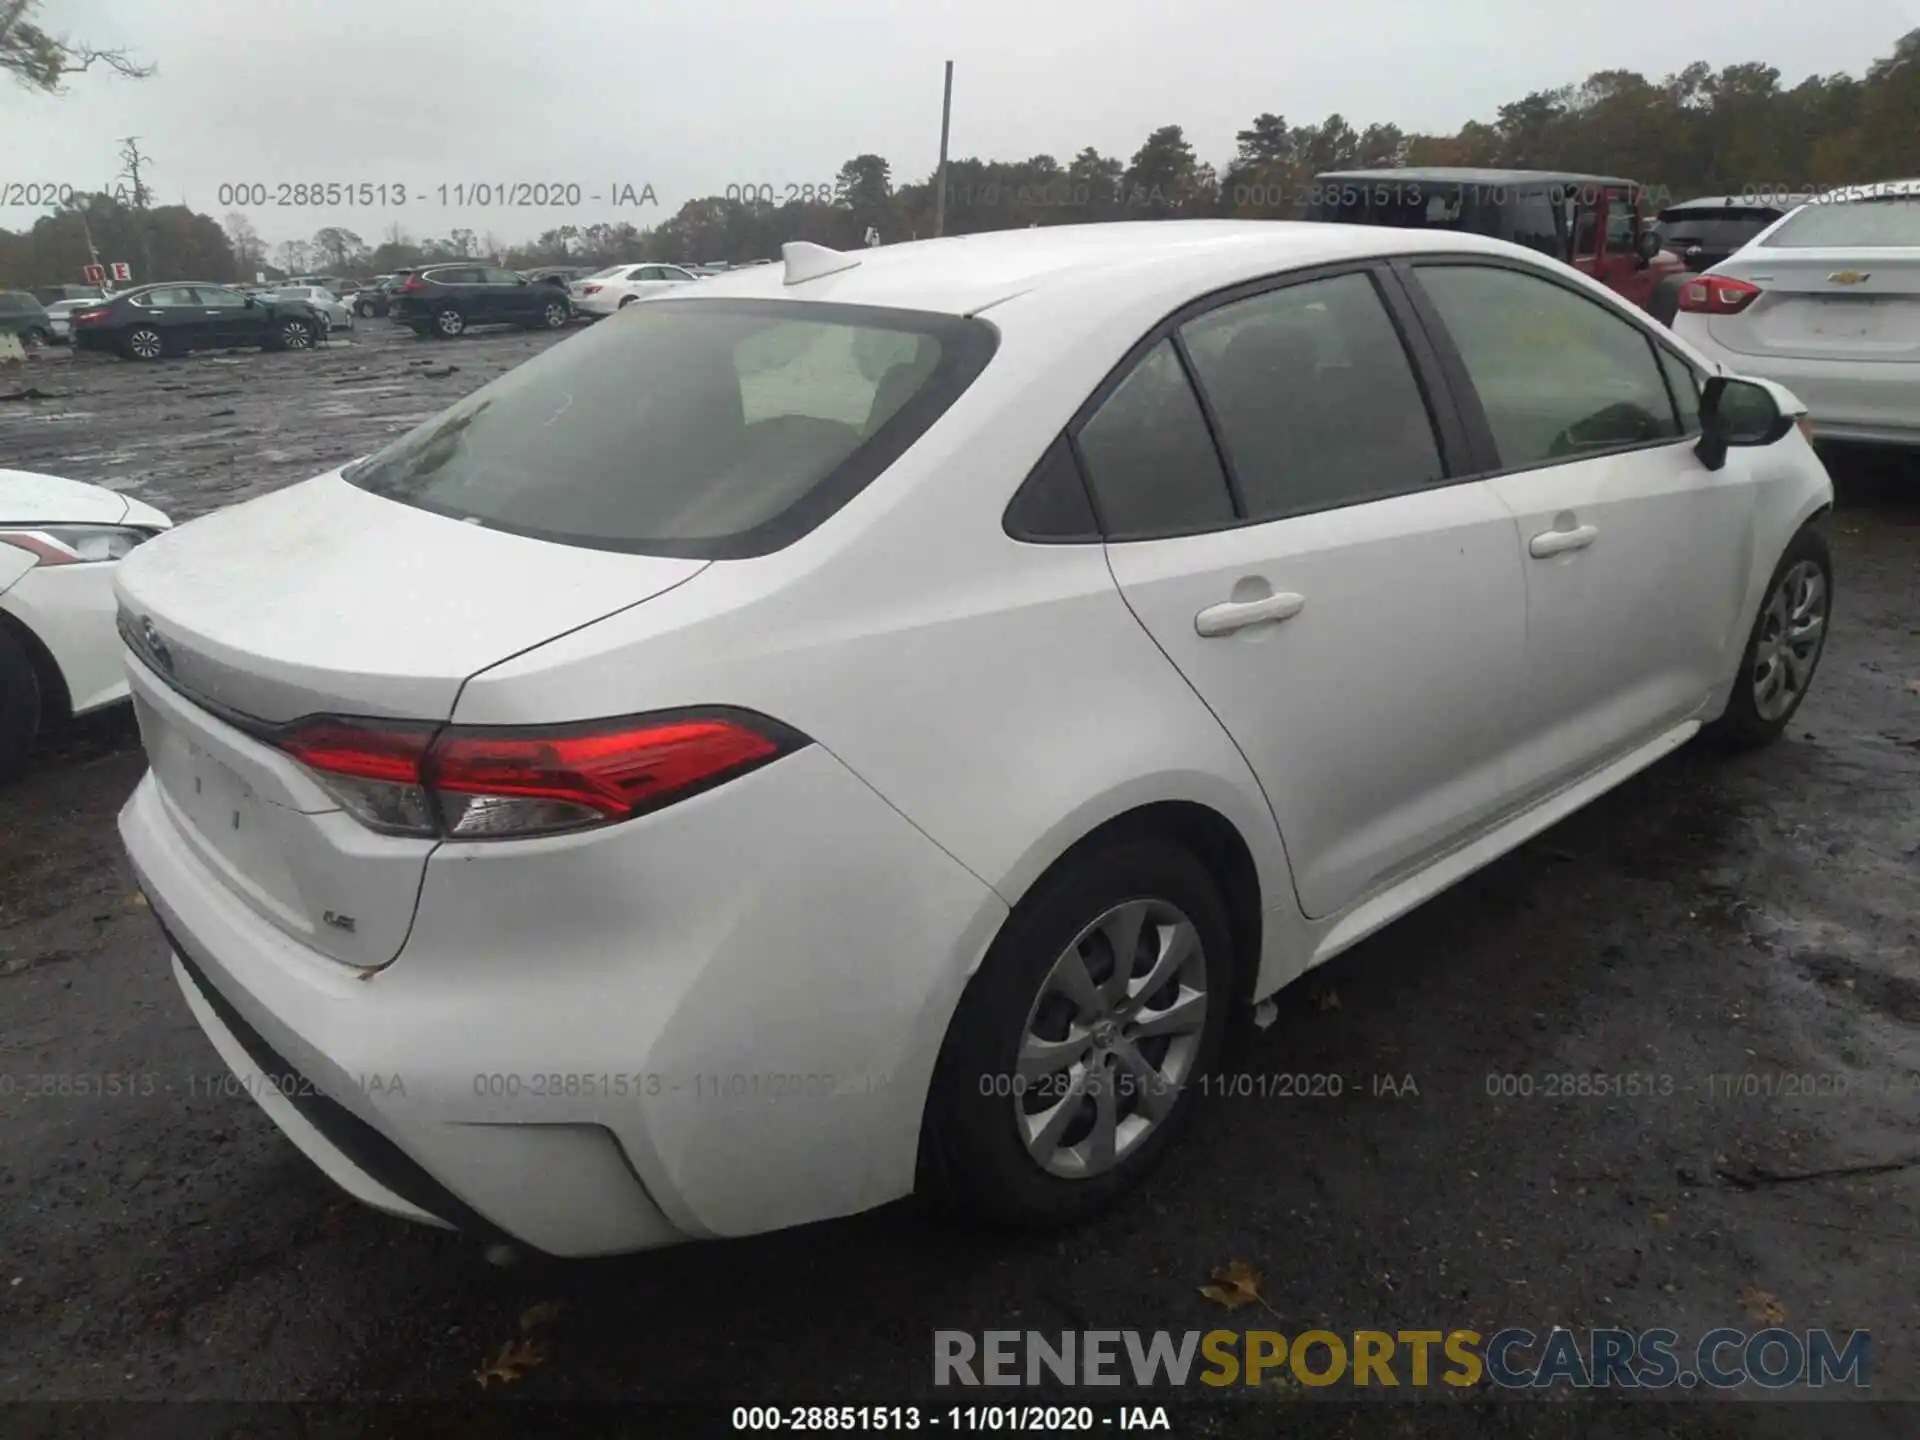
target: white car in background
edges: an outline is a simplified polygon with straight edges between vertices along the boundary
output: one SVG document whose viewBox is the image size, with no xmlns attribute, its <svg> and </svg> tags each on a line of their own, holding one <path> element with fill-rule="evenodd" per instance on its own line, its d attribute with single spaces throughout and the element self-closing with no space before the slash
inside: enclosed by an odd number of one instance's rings
<svg viewBox="0 0 1920 1440">
<path fill-rule="evenodd" d="M 1920 180 L 1836 188 L 1797 208 L 1761 232 L 1733 255 L 1683 285 L 1672 330 L 1729 371 L 1779 381 L 1806 402 L 1815 438 L 1920 447 Z"/>
<path fill-rule="evenodd" d="M 45 309 L 49 319 L 52 338 L 56 343 L 67 344 L 71 339 L 71 313 L 77 308 L 89 308 L 100 304 L 98 300 L 59 300 L 46 305 Z"/>
<path fill-rule="evenodd" d="M 613 266 L 575 283 L 568 288 L 575 311 L 592 316 L 608 315 L 627 304 L 695 282 L 701 278 L 679 266 L 659 263 L 645 263 Z"/>
<path fill-rule="evenodd" d="M 43 724 L 87 713 L 128 697 L 122 642 L 116 633 L 112 580 L 117 561 L 172 522 L 152 506 L 100 487 L 32 472 L 0 469 L 0 781 L 16 772 Z"/>
<path fill-rule="evenodd" d="M 303 301 L 313 307 L 326 322 L 329 334 L 353 330 L 355 321 L 353 306 L 326 287 L 318 285 L 288 285 L 272 289 L 269 293 L 270 299 Z"/>
<path fill-rule="evenodd" d="M 1785 389 L 1730 377 L 1603 286 L 1534 251 L 1472 234 L 1261 221 L 1166 221 L 1005 231 L 843 253 L 795 242 L 779 265 L 700 282 L 542 352 L 363 461 L 203 518 L 131 557 L 117 585 L 148 772 L 119 823 L 187 1005 L 251 1097 L 338 1184 L 377 1208 L 573 1257 L 817 1222 L 925 1189 L 999 1221 L 1061 1224 L 1111 1202 L 1166 1152 L 1217 1059 L 1228 1019 L 1710 729 L 1744 746 L 1777 739 L 1807 691 L 1824 642 L 1832 566 L 1817 524 L 1834 495 Z"/>
</svg>

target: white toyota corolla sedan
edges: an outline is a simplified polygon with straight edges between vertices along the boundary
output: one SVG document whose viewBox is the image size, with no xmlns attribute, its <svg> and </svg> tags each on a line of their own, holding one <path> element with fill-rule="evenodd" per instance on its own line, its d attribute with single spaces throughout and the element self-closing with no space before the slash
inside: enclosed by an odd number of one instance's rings
<svg viewBox="0 0 1920 1440">
<path fill-rule="evenodd" d="M 1610 292 L 1537 253 L 1473 236 L 1274 222 L 1164 222 L 1017 230 L 840 254 L 814 246 L 630 309 L 513 370 L 374 455 L 145 545 L 120 570 L 121 625 L 150 767 L 120 821 L 189 1007 L 248 1090 L 323 1171 L 374 1207 L 571 1257 L 763 1231 L 857 1211 L 917 1190 L 1009 1223 L 1071 1221 L 1115 1197 L 1159 1158 L 1187 1117 L 1232 1016 L 1711 727 L 1737 744 L 1777 737 L 1805 693 L 1821 651 L 1832 583 L 1817 522 L 1833 493 L 1784 389 L 1727 377 Z"/>
<path fill-rule="evenodd" d="M 129 684 L 116 629 L 112 575 L 120 558 L 171 524 L 167 516 L 147 504 L 98 486 L 33 472 L 0 469 L 0 781 L 17 772 L 43 726 L 126 700 Z"/>
<path fill-rule="evenodd" d="M 1920 179 L 1840 188 L 1816 197 L 1768 227 L 1728 259 L 1682 286 L 1673 330 L 1703 355 L 1733 370 L 1787 384 L 1808 403 L 1815 438 L 1920 448 Z"/>
</svg>

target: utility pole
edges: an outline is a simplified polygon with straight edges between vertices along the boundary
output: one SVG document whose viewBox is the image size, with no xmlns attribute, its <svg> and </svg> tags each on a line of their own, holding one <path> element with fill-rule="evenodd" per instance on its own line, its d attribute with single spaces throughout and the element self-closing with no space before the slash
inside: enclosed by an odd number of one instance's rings
<svg viewBox="0 0 1920 1440">
<path fill-rule="evenodd" d="M 936 237 L 944 235 L 944 228 L 947 192 L 948 152 L 953 75 L 953 63 L 950 59 L 945 64 L 945 75 L 940 146 L 936 183 L 936 204 L 934 224 L 934 233 Z"/>
<path fill-rule="evenodd" d="M 137 135 L 122 138 L 120 156 L 124 165 L 120 177 L 129 180 L 133 188 L 133 196 L 143 269 L 142 278 L 148 282 L 154 279 L 146 211 L 149 193 L 142 176 L 142 166 L 150 162 L 150 158 L 140 153 Z"/>
</svg>

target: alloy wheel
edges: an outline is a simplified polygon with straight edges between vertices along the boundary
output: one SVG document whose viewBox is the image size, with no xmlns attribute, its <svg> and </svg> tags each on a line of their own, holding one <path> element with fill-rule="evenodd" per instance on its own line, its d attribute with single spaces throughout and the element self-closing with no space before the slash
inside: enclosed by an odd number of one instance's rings
<svg viewBox="0 0 1920 1440">
<path fill-rule="evenodd" d="M 1177 907 L 1160 899 L 1133 899 L 1113 907 L 1089 924 L 1055 962 L 1027 1015 L 1017 1056 L 1013 1103 L 1019 1140 L 1033 1160 L 1049 1173 L 1066 1179 L 1087 1179 L 1107 1172 L 1136 1150 L 1173 1110 L 1200 1050 L 1209 1001 L 1206 957 L 1197 927 Z"/>
<path fill-rule="evenodd" d="M 134 330 L 128 337 L 128 347 L 135 356 L 143 360 L 157 359 L 161 355 L 163 342 L 161 336 L 155 331 L 145 328 Z"/>
<path fill-rule="evenodd" d="M 307 326 L 298 322 L 288 322 L 282 329 L 282 340 L 286 348 L 295 350 L 308 348 L 312 342 L 312 336 Z"/>
<path fill-rule="evenodd" d="M 567 315 L 566 307 L 558 304 L 551 304 L 546 307 L 545 314 L 545 322 L 548 328 L 559 328 L 566 323 Z"/>
<path fill-rule="evenodd" d="M 458 311 L 446 310 L 439 313 L 436 318 L 437 328 L 442 335 L 449 337 L 459 336 L 464 330 L 465 326 L 464 318 Z"/>
<path fill-rule="evenodd" d="M 1755 711 L 1763 720 L 1776 720 L 1787 713 L 1805 692 L 1824 642 L 1829 601 L 1825 574 L 1814 560 L 1801 560 L 1786 571 L 1767 602 L 1760 631 L 1756 639 L 1751 679 Z"/>
</svg>

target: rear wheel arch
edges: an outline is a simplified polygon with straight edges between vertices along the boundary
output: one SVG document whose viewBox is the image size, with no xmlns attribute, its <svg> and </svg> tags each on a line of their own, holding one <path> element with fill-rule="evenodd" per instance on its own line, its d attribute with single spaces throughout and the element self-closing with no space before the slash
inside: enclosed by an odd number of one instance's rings
<svg viewBox="0 0 1920 1440">
<path fill-rule="evenodd" d="M 1170 800 L 1147 803 L 1119 813 L 1089 830 L 1054 858 L 1010 904 L 1012 910 L 1085 853 L 1123 835 L 1146 834 L 1170 840 L 1195 855 L 1213 879 L 1227 908 L 1232 935 L 1235 999 L 1249 1001 L 1258 974 L 1263 936 L 1263 902 L 1258 870 L 1250 847 L 1238 827 L 1217 809 L 1199 802 Z"/>
<path fill-rule="evenodd" d="M 0 608 L 0 639 L 11 643 L 23 654 L 34 671 L 40 694 L 40 721 L 42 729 L 65 722 L 71 718 L 71 698 L 64 676 L 49 650 L 34 632 L 12 614 Z"/>
</svg>

